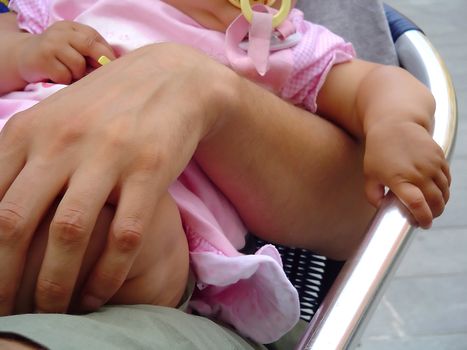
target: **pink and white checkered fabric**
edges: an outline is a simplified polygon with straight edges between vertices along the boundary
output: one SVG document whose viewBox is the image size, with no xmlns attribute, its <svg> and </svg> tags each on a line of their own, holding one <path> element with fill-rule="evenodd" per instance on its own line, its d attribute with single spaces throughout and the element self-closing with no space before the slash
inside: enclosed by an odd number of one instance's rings
<svg viewBox="0 0 467 350">
<path fill-rule="evenodd" d="M 301 41 L 291 49 L 293 57 L 293 69 L 279 93 L 281 97 L 312 112 L 316 112 L 317 108 L 316 100 L 318 93 L 324 82 L 328 73 L 334 65 L 348 61 L 355 57 L 355 52 L 351 44 L 347 42 L 324 27 L 305 21 L 301 11 L 293 9 L 288 19 L 295 25 L 297 30 L 302 36 Z M 41 33 L 49 24 L 49 11 L 50 7 L 49 0 L 11 0 L 9 5 L 12 10 L 18 13 L 18 23 L 22 29 L 35 33 Z"/>
<path fill-rule="evenodd" d="M 303 14 L 299 11 L 292 11 L 290 18 L 299 33 L 302 34 L 302 40 L 292 49 L 293 59 L 293 71 L 281 92 L 281 96 L 296 105 L 300 105 L 312 112 L 316 112 L 317 109 L 316 100 L 318 93 L 324 82 L 328 73 L 334 65 L 348 61 L 355 57 L 355 52 L 351 44 L 346 42 L 340 37 L 334 34 L 324 27 L 303 20 Z"/>
<path fill-rule="evenodd" d="M 47 26 L 49 21 L 48 6 L 48 0 L 21 0 L 23 1 L 10 0 L 9 5 L 10 9 L 18 14 L 18 24 L 21 29 L 28 31 L 35 34 L 41 33 Z"/>
</svg>

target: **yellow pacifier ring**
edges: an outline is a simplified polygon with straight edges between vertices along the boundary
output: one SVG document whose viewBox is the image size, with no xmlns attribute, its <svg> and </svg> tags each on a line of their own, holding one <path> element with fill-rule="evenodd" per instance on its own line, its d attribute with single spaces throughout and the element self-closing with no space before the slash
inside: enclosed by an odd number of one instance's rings
<svg viewBox="0 0 467 350">
<path fill-rule="evenodd" d="M 275 28 L 281 24 L 287 17 L 291 9 L 291 0 L 282 0 L 281 6 L 278 12 L 273 16 L 272 23 L 273 28 Z M 253 17 L 253 11 L 249 0 L 240 0 L 241 9 L 244 16 L 251 24 Z"/>
<path fill-rule="evenodd" d="M 250 2 L 254 5 L 258 4 L 262 4 L 268 6 L 272 6 L 275 2 L 277 0 L 251 0 Z M 231 4 L 238 8 L 241 8 L 240 1 L 241 0 L 228 0 Z"/>
</svg>

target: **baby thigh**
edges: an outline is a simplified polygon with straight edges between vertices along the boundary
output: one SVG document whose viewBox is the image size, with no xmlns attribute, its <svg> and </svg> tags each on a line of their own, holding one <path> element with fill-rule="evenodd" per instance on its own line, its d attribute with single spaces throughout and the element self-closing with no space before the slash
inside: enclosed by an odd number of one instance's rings
<svg viewBox="0 0 467 350">
<path fill-rule="evenodd" d="M 161 199 L 154 213 L 149 230 L 145 233 L 141 248 L 124 283 L 109 303 L 124 304 L 153 304 L 165 306 L 175 306 L 179 301 L 185 290 L 189 267 L 188 248 L 178 209 L 170 195 L 166 194 Z M 49 227 L 59 201 L 52 207 L 36 231 L 32 240 L 24 268 L 23 277 L 17 295 L 15 313 L 25 313 L 33 311 L 35 285 L 46 247 Z M 113 206 L 107 204 L 100 213 L 83 259 L 80 272 L 75 287 L 69 311 L 79 311 L 78 302 L 86 278 L 104 249 L 115 210 Z"/>
</svg>

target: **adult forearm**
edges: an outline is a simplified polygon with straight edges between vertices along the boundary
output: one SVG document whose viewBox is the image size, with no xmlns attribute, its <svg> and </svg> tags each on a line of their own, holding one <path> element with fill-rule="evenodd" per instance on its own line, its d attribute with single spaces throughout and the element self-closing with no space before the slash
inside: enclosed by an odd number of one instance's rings
<svg viewBox="0 0 467 350">
<path fill-rule="evenodd" d="M 232 84 L 237 93 L 236 102 L 227 104 L 226 115 L 220 127 L 203 140 L 196 153 L 196 159 L 208 175 L 233 203 L 250 230 L 266 239 L 280 243 L 305 247 L 338 258 L 345 258 L 359 242 L 372 211 L 364 199 L 361 170 L 361 154 L 359 146 L 343 131 L 323 119 L 291 105 L 252 83 L 238 77 Z"/>
</svg>

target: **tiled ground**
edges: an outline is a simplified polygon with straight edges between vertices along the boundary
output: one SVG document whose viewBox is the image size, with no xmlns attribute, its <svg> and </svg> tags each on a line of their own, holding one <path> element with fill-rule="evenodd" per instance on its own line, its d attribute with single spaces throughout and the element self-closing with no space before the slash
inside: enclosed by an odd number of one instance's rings
<svg viewBox="0 0 467 350">
<path fill-rule="evenodd" d="M 359 350 L 377 349 L 382 350 L 416 349 L 431 350 L 454 350 L 467 349 L 467 106 L 467 0 L 386 0 L 387 3 L 398 9 L 418 24 L 430 38 L 445 60 L 452 75 L 458 96 L 459 116 L 458 140 L 452 161 L 453 184 L 451 200 L 443 216 L 438 219 L 430 231 L 417 231 L 416 236 L 402 263 L 371 320 L 362 338 Z"/>
</svg>

